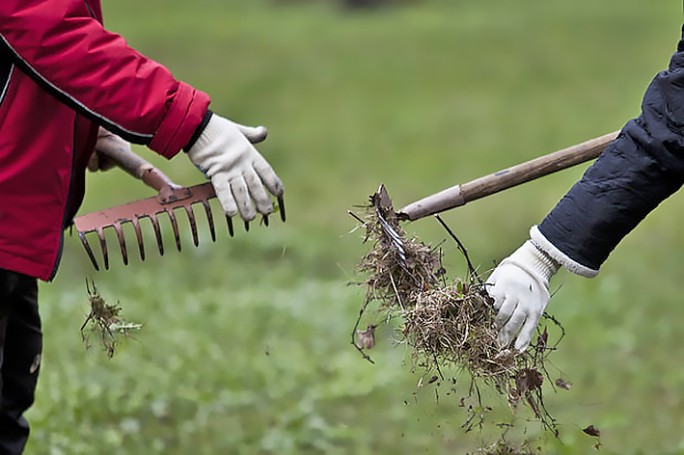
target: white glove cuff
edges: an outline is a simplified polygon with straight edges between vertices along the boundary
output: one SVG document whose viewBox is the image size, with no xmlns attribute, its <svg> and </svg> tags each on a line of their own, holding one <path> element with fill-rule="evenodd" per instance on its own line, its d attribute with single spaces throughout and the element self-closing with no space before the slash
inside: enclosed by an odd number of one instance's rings
<svg viewBox="0 0 684 455">
<path fill-rule="evenodd" d="M 217 138 L 225 135 L 225 126 L 222 126 L 222 122 L 228 121 L 217 115 L 212 115 L 204 129 L 187 153 L 190 156 L 196 155 L 197 151 L 203 150 L 210 145 L 215 142 Z"/>
<path fill-rule="evenodd" d="M 544 284 L 547 286 L 550 279 L 559 269 L 559 264 L 543 251 L 536 247 L 532 241 L 528 240 L 517 250 L 501 263 L 509 262 L 515 264 L 537 277 L 542 279 Z"/>
<path fill-rule="evenodd" d="M 541 233 L 536 225 L 530 229 L 530 236 L 532 241 L 536 247 L 547 255 L 553 260 L 573 273 L 581 276 L 590 278 L 596 276 L 600 270 L 595 270 L 585 266 L 572 259 L 556 247 Z"/>
</svg>

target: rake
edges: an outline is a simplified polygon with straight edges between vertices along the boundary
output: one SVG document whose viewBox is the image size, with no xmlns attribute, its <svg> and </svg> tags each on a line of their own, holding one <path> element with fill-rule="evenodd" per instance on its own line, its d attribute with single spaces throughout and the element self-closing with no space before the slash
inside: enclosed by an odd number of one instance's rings
<svg viewBox="0 0 684 455">
<path fill-rule="evenodd" d="M 124 265 L 128 265 L 128 250 L 124 234 L 124 226 L 130 224 L 133 228 L 137 240 L 140 259 L 144 261 L 146 256 L 140 220 L 147 218 L 152 225 L 160 255 L 165 254 L 160 223 L 160 214 L 168 218 L 172 228 L 177 249 L 181 252 L 181 242 L 178 221 L 175 213 L 176 209 L 185 212 L 189 222 L 194 245 L 199 246 L 199 237 L 193 205 L 202 205 L 206 216 L 212 241 L 216 240 L 214 219 L 209 201 L 216 196 L 211 182 L 185 187 L 175 183 L 160 170 L 136 154 L 126 148 L 112 146 L 98 149 L 98 153 L 107 157 L 128 173 L 159 193 L 155 196 L 76 217 L 73 221 L 79 238 L 91 262 L 96 270 L 101 270 L 86 235 L 94 233 L 99 241 L 105 269 L 109 270 L 109 253 L 105 236 L 105 229 L 113 229 L 116 233 Z M 284 201 L 282 197 L 278 197 L 278 206 L 282 222 L 286 219 Z M 229 236 L 234 237 L 233 219 L 225 214 Z M 265 226 L 269 224 L 268 216 L 264 215 L 262 219 Z M 245 230 L 249 232 L 249 222 L 245 221 Z"/>
</svg>

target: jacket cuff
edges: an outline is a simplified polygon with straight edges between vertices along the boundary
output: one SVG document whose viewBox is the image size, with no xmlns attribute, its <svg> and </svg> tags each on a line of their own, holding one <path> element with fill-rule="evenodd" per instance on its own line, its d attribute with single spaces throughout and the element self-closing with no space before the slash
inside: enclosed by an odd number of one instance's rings
<svg viewBox="0 0 684 455">
<path fill-rule="evenodd" d="M 530 230 L 530 237 L 533 244 L 540 250 L 548 255 L 552 259 L 571 272 L 581 276 L 590 278 L 595 276 L 598 274 L 599 270 L 592 269 L 579 263 L 572 259 L 556 247 L 539 231 L 538 226 L 534 225 Z"/>
<path fill-rule="evenodd" d="M 208 95 L 180 81 L 179 86 L 169 106 L 168 111 L 149 145 L 150 148 L 166 158 L 172 158 L 188 143 L 203 120 L 207 112 L 210 100 Z"/>
</svg>

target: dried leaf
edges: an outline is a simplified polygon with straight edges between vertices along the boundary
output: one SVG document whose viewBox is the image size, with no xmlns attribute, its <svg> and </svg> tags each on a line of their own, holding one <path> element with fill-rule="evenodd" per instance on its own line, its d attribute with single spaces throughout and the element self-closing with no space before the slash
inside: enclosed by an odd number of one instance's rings
<svg viewBox="0 0 684 455">
<path fill-rule="evenodd" d="M 516 385 L 519 390 L 524 394 L 530 391 L 540 388 L 543 382 L 544 377 L 540 372 L 535 369 L 531 368 L 527 368 L 520 370 L 518 374 L 515 379 Z"/>
<path fill-rule="evenodd" d="M 588 435 L 595 437 L 600 437 L 600 430 L 594 426 L 593 425 L 589 425 L 589 426 L 583 429 L 582 431 Z"/>
<path fill-rule="evenodd" d="M 567 381 L 562 378 L 559 378 L 555 380 L 555 385 L 560 388 L 566 390 L 570 390 L 572 387 L 572 383 L 571 383 Z"/>
<path fill-rule="evenodd" d="M 372 325 L 369 325 L 366 330 L 357 330 L 357 345 L 359 349 L 372 349 L 375 345 L 375 340 L 374 333 L 376 326 Z"/>
</svg>

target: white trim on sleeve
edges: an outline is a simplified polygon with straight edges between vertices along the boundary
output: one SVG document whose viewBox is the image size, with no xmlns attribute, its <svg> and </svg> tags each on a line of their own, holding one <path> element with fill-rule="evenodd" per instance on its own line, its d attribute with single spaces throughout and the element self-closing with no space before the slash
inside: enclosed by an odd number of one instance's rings
<svg viewBox="0 0 684 455">
<path fill-rule="evenodd" d="M 574 274 L 590 278 L 596 276 L 599 272 L 599 270 L 594 270 L 575 261 L 561 251 L 555 246 L 539 231 L 538 226 L 534 225 L 530 230 L 530 237 L 535 246 L 546 253 L 554 260 Z"/>
</svg>

